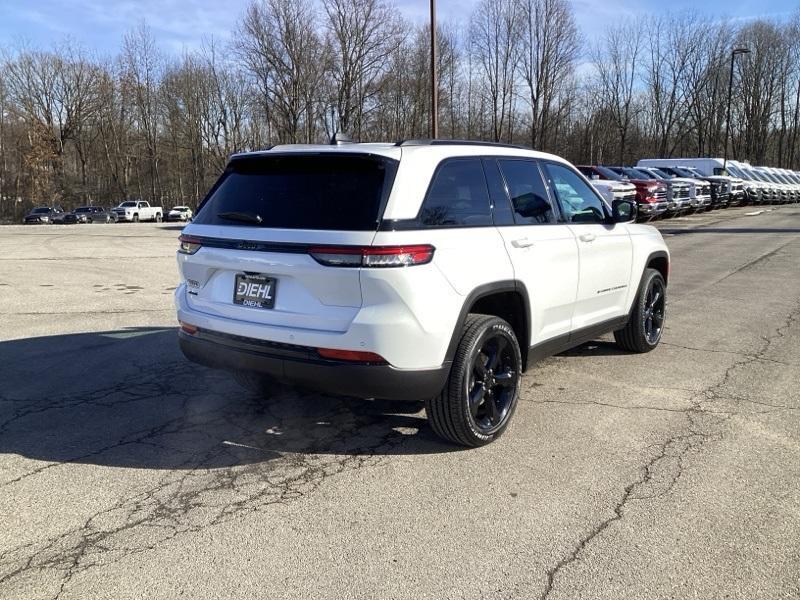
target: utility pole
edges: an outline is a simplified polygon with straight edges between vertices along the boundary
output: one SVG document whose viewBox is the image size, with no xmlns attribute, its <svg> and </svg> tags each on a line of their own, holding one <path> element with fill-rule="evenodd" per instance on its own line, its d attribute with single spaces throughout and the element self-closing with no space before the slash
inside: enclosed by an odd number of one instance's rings
<svg viewBox="0 0 800 600">
<path fill-rule="evenodd" d="M 736 56 L 740 54 L 747 54 L 751 52 L 748 48 L 736 48 L 731 53 L 729 84 L 727 103 L 727 107 L 726 130 L 724 152 L 723 171 L 727 172 L 728 149 L 730 140 L 731 101 L 734 70 L 734 61 Z"/>
<path fill-rule="evenodd" d="M 438 85 L 437 58 L 436 11 L 435 0 L 430 0 L 430 33 L 431 53 L 430 57 L 431 83 L 431 138 L 434 139 L 438 138 Z"/>
</svg>

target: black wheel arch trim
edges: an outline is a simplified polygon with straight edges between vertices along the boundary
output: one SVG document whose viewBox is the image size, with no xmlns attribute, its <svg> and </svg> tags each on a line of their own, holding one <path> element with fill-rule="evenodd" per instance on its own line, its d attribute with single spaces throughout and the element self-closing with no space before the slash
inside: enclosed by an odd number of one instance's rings
<svg viewBox="0 0 800 600">
<path fill-rule="evenodd" d="M 524 307 L 522 318 L 522 323 L 524 339 L 518 339 L 519 344 L 522 355 L 522 364 L 524 369 L 527 359 L 530 331 L 530 302 L 527 289 L 523 282 L 515 280 L 503 280 L 480 285 L 474 289 L 466 296 L 454 327 L 450 342 L 447 349 L 444 361 L 451 364 L 455 355 L 465 321 L 472 307 L 481 299 L 500 293 L 517 293 L 521 296 Z"/>
<path fill-rule="evenodd" d="M 670 260 L 669 254 L 663 250 L 659 250 L 653 252 L 649 254 L 645 262 L 645 270 L 650 265 L 653 260 L 663 258 L 667 263 L 667 274 L 661 274 L 664 278 L 665 284 L 668 284 Z M 644 273 L 643 269 L 642 278 L 643 280 Z"/>
</svg>

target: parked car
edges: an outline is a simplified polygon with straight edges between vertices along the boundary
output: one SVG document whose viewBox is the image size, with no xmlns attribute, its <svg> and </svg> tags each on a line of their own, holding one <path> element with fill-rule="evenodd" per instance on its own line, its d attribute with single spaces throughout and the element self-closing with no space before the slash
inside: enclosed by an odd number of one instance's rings
<svg viewBox="0 0 800 600">
<path fill-rule="evenodd" d="M 555 156 L 513 146 L 436 140 L 380 144 L 350 144 L 339 146 L 279 146 L 267 151 L 234 155 L 218 181 L 180 237 L 178 259 L 181 281 L 175 292 L 180 345 L 188 360 L 233 372 L 238 381 L 256 394 L 270 394 L 275 379 L 333 393 L 368 398 L 425 400 L 427 416 L 436 434 L 456 444 L 479 446 L 495 440 L 507 428 L 518 402 L 522 372 L 541 358 L 612 331 L 619 346 L 631 352 L 648 352 L 657 346 L 664 328 L 669 261 L 668 249 L 656 228 L 634 223 L 636 205 L 619 199 L 610 207 L 571 164 Z"/>
<path fill-rule="evenodd" d="M 163 213 L 162 207 L 151 206 L 147 201 L 125 201 L 113 210 L 117 217 L 117 222 L 127 221 L 131 222 L 148 221 L 162 222 Z"/>
<path fill-rule="evenodd" d="M 690 167 L 682 166 L 661 166 L 657 169 L 678 177 L 691 178 L 705 182 L 709 186 L 710 200 L 710 208 L 720 207 L 729 204 L 730 196 L 730 182 L 728 177 L 716 176 L 705 176 L 698 171 Z"/>
<path fill-rule="evenodd" d="M 705 210 L 710 208 L 712 203 L 710 185 L 705 181 L 691 177 L 682 177 L 656 167 L 637 167 L 637 170 L 649 173 L 660 179 L 665 179 L 675 183 L 686 183 L 689 187 L 689 192 L 690 208 L 697 210 Z"/>
<path fill-rule="evenodd" d="M 53 218 L 53 224 L 71 224 L 101 222 L 112 222 L 117 216 L 101 207 L 89 206 L 81 206 L 70 212 L 65 212 L 58 215 Z"/>
<path fill-rule="evenodd" d="M 728 161 L 727 170 L 730 174 L 741 179 L 744 183 L 744 187 L 747 199 L 751 201 L 754 197 L 761 203 L 769 203 L 774 202 L 778 195 L 777 190 L 773 185 L 762 181 L 750 173 L 750 166 L 743 163 L 739 163 L 735 161 Z"/>
<path fill-rule="evenodd" d="M 779 170 L 786 180 L 792 183 L 797 191 L 795 202 L 800 202 L 800 175 L 796 172 L 792 171 L 788 169 L 779 169 Z"/>
<path fill-rule="evenodd" d="M 716 194 L 712 191 L 712 206 L 717 207 L 743 203 L 756 195 L 746 196 L 746 191 L 741 178 L 732 175 L 725 167 L 725 159 L 717 158 L 671 158 L 669 159 L 642 159 L 637 162 L 637 166 L 658 167 L 679 167 L 683 169 L 690 169 L 698 174 L 726 184 L 725 188 L 716 190 Z"/>
<path fill-rule="evenodd" d="M 674 215 L 689 210 L 691 203 L 688 184 L 672 182 L 669 178 L 658 177 L 648 172 L 639 170 L 633 167 L 617 166 L 609 166 L 608 168 L 629 179 L 648 180 L 659 182 L 666 186 L 668 206 L 668 212 Z"/>
<path fill-rule="evenodd" d="M 631 179 L 601 165 L 586 166 L 587 165 L 577 167 L 586 177 L 593 181 L 597 180 L 604 181 L 613 181 L 632 184 L 636 190 L 636 200 L 639 214 L 644 218 L 653 218 L 664 214 L 669 208 L 666 186 L 662 183 L 649 177 L 645 179 Z"/>
<path fill-rule="evenodd" d="M 24 216 L 23 221 L 24 224 L 51 224 L 53 218 L 63 213 L 63 209 L 59 206 L 48 207 L 43 206 L 32 209 L 29 213 Z"/>
<path fill-rule="evenodd" d="M 51 222 L 53 224 L 59 225 L 64 224 L 74 224 L 78 222 L 78 219 L 74 213 L 70 212 L 63 212 L 57 214 L 52 217 Z"/>
<path fill-rule="evenodd" d="M 770 203 L 781 203 L 783 200 L 782 188 L 776 183 L 757 171 L 753 166 L 748 163 L 737 161 L 728 161 L 727 169 L 734 174 L 739 175 L 744 179 L 751 181 L 761 186 L 763 191 L 762 194 L 766 201 Z"/>
<path fill-rule="evenodd" d="M 105 206 L 107 207 L 99 207 L 103 211 L 90 216 L 90 223 L 115 223 L 118 221 L 118 217 L 113 208 Z"/>
<path fill-rule="evenodd" d="M 168 212 L 165 220 L 170 221 L 189 221 L 192 217 L 192 211 L 190 207 L 180 205 L 182 206 L 175 206 Z"/>
<path fill-rule="evenodd" d="M 771 177 L 772 180 L 782 184 L 786 192 L 787 202 L 796 202 L 800 196 L 800 186 L 797 185 L 785 176 L 780 169 L 769 167 L 760 167 L 761 170 Z"/>
</svg>

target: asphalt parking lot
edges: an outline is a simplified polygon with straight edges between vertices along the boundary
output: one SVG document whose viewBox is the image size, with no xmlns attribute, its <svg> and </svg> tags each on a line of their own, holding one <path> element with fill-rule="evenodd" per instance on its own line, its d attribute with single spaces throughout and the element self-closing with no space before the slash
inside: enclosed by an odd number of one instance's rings
<svg viewBox="0 0 800 600">
<path fill-rule="evenodd" d="M 177 350 L 172 295 L 177 277 L 174 254 L 179 227 L 166 224 L 3 227 L 0 236 L 0 598 L 460 598 L 800 598 L 800 216 L 800 205 L 767 210 L 736 208 L 659 223 L 673 254 L 666 334 L 660 348 L 648 355 L 628 355 L 603 339 L 545 361 L 525 377 L 521 404 L 506 436 L 478 450 L 458 450 L 441 443 L 427 427 L 420 403 L 352 400 L 282 389 L 268 402 L 247 395 L 224 374 L 188 364 Z"/>
</svg>

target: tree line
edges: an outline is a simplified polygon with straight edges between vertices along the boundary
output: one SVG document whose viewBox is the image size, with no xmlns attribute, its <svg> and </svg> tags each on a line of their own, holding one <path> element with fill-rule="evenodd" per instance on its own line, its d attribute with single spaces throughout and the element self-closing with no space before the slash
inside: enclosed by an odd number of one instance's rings
<svg viewBox="0 0 800 600">
<path fill-rule="evenodd" d="M 124 35 L 116 57 L 100 57 L 72 40 L 48 48 L 8 47 L 0 56 L 0 218 L 15 219 L 34 204 L 113 204 L 132 197 L 164 205 L 197 204 L 222 170 L 230 153 L 286 143 L 323 143 L 339 130 L 361 141 L 391 141 L 430 136 L 429 28 L 408 22 L 387 0 L 252 0 L 226 44 L 212 38 L 178 56 L 165 53 L 144 22 Z M 581 36 L 570 0 L 481 0 L 461 28 L 447 23 L 438 26 L 439 136 L 520 143 L 582 163 L 628 163 L 642 157 L 721 156 L 725 145 L 726 109 L 731 49 L 745 46 L 751 53 L 737 57 L 734 74 L 730 155 L 755 163 L 800 169 L 800 10 L 789 19 L 736 22 L 687 12 L 636 18 L 622 18 L 593 41 Z"/>
</svg>

